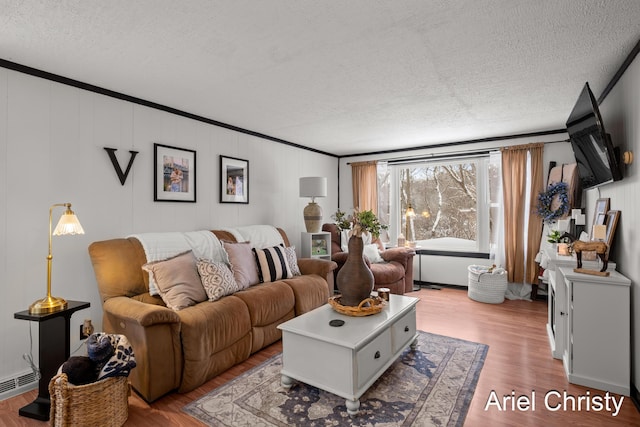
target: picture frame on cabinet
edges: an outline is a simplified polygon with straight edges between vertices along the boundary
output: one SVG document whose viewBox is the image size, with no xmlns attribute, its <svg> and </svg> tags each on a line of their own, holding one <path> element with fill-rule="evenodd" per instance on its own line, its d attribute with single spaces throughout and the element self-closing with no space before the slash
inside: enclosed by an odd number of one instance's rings
<svg viewBox="0 0 640 427">
<path fill-rule="evenodd" d="M 314 255 L 328 255 L 327 240 L 323 239 L 315 239 L 313 240 L 312 241 L 312 249 L 311 254 Z"/>
<path fill-rule="evenodd" d="M 621 211 L 617 210 L 609 210 L 606 215 L 607 216 L 606 223 L 606 237 L 605 239 L 610 250 L 613 243 L 617 226 L 621 213 Z"/>
<path fill-rule="evenodd" d="M 596 202 L 595 206 L 594 217 L 593 215 L 592 225 L 603 225 L 605 222 L 600 223 L 596 222 L 604 218 L 598 216 L 601 214 L 606 215 L 609 210 L 610 206 L 610 198 L 599 198 Z"/>
<path fill-rule="evenodd" d="M 154 143 L 154 201 L 161 202 L 196 202 L 196 151 L 177 147 Z"/>
<path fill-rule="evenodd" d="M 247 160 L 220 155 L 220 203 L 238 203 L 249 204 L 249 161 Z"/>
</svg>

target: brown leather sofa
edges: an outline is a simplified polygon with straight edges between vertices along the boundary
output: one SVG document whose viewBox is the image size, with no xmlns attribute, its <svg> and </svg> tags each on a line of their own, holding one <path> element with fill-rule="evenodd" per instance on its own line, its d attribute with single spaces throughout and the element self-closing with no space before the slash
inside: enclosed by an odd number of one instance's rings
<svg viewBox="0 0 640 427">
<path fill-rule="evenodd" d="M 141 243 L 134 237 L 93 242 L 89 250 L 103 306 L 103 332 L 126 335 L 134 350 L 137 365 L 129 377 L 133 387 L 146 401 L 151 402 L 172 391 L 188 392 L 233 366 L 247 359 L 250 355 L 280 339 L 282 333 L 276 327 L 285 321 L 325 304 L 329 295 L 329 287 L 333 287 L 333 270 L 337 267 L 333 261 L 299 258 L 297 263 L 303 275 L 288 279 L 256 285 L 213 302 L 205 301 L 178 311 L 167 308 L 161 298 L 149 294 L 148 275 L 141 268 L 147 261 Z M 225 231 L 212 231 L 221 240 L 235 241 L 233 235 Z M 288 247 L 289 242 L 284 230 L 278 229 Z"/>
<path fill-rule="evenodd" d="M 389 288 L 391 293 L 403 295 L 402 294 L 413 291 L 413 258 L 415 254 L 415 250 L 408 248 L 390 248 L 385 250 L 378 238 L 372 242 L 377 244 L 380 250 L 380 254 L 385 263 L 371 263 L 365 258 L 374 276 L 374 290 L 382 287 Z M 325 223 L 322 228 L 323 231 L 327 231 L 331 233 L 331 248 L 332 260 L 336 262 L 338 266 L 334 272 L 335 277 L 347 258 L 348 253 L 342 251 L 341 246 L 341 233 L 335 224 Z"/>
</svg>

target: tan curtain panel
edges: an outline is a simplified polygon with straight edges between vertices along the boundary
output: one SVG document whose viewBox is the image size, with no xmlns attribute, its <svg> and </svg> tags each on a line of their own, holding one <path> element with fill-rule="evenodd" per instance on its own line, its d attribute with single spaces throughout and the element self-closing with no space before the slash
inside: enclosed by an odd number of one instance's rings
<svg viewBox="0 0 640 427">
<path fill-rule="evenodd" d="M 542 161 L 543 143 L 502 148 L 502 174 L 504 211 L 505 261 L 509 282 L 518 283 L 526 282 L 531 283 L 536 283 L 537 272 L 535 266 L 535 257 L 539 249 L 542 220 L 533 213 L 536 205 L 535 199 L 542 187 Z M 525 225 L 525 209 L 527 198 L 530 202 L 531 210 L 528 215 L 529 221 Z M 527 154 L 531 152 L 531 165 L 530 176 L 527 176 Z M 526 194 L 527 179 L 531 182 L 530 194 Z M 525 227 L 528 235 L 528 241 L 525 241 Z"/>
<path fill-rule="evenodd" d="M 359 162 L 351 163 L 352 175 L 353 206 L 361 211 L 367 210 L 371 210 L 377 215 L 378 202 L 377 185 L 377 161 L 371 161 L 369 162 Z"/>
</svg>

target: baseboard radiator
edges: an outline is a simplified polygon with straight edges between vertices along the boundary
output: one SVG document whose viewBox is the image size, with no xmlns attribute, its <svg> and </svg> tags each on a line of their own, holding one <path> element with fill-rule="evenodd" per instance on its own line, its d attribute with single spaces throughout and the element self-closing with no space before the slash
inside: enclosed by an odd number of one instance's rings
<svg viewBox="0 0 640 427">
<path fill-rule="evenodd" d="M 38 385 L 38 379 L 36 373 L 30 370 L 28 370 L 0 380 L 0 400 L 4 400 L 23 393 L 30 390 L 35 389 Z"/>
</svg>

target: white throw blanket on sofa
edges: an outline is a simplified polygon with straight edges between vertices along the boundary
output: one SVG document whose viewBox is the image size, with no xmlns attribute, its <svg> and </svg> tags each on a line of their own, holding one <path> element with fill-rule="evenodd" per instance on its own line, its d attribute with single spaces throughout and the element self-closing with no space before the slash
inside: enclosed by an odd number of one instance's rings
<svg viewBox="0 0 640 427">
<path fill-rule="evenodd" d="M 261 249 L 280 245 L 285 243 L 283 239 L 276 227 L 269 225 L 248 225 L 250 226 L 230 227 L 221 228 L 221 230 L 231 233 L 238 242 L 250 242 L 252 248 L 257 248 Z"/>
<path fill-rule="evenodd" d="M 200 231 L 184 232 L 162 232 L 134 234 L 129 236 L 139 240 L 146 254 L 147 262 L 161 261 L 185 252 L 191 250 L 196 258 L 203 258 L 221 262 L 226 262 L 226 254 L 218 238 L 211 231 L 205 230 Z M 149 291 L 151 295 L 159 295 L 158 289 L 151 273 L 149 276 Z"/>
</svg>

